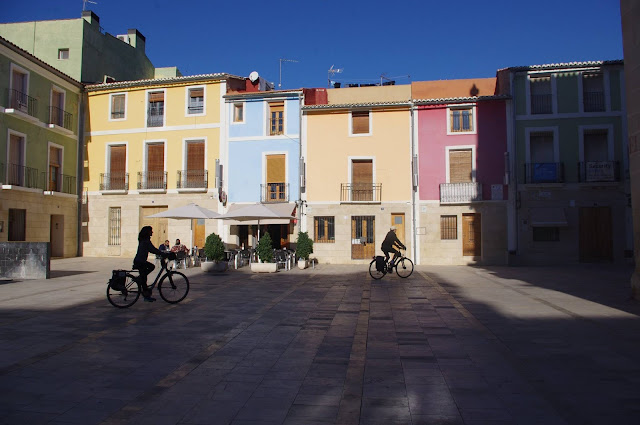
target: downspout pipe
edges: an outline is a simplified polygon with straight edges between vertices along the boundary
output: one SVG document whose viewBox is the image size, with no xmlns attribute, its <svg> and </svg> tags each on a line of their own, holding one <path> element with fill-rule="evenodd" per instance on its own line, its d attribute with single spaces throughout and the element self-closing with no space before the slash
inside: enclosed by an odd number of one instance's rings
<svg viewBox="0 0 640 425">
<path fill-rule="evenodd" d="M 298 206 L 296 214 L 297 218 L 298 228 L 298 232 L 302 231 L 302 211 L 303 207 L 302 192 L 302 180 L 301 176 L 303 176 L 304 168 L 300 168 L 303 164 L 302 160 L 303 156 L 303 150 L 302 152 L 303 145 L 302 141 L 303 135 L 303 128 L 302 107 L 304 104 L 305 96 L 303 91 L 299 93 L 299 105 L 298 109 L 299 119 L 299 149 L 298 168 L 299 166 L 298 175 Z M 306 184 L 306 178 L 305 180 L 305 186 Z"/>
<path fill-rule="evenodd" d="M 83 88 L 80 93 L 79 99 L 78 116 L 78 127 L 77 156 L 77 178 L 76 182 L 77 200 L 77 250 L 76 257 L 83 257 L 82 225 L 83 215 L 82 216 L 84 197 L 83 187 L 84 179 L 84 157 L 85 137 L 84 133 L 85 127 L 85 120 L 86 110 L 85 112 L 86 98 L 87 94 Z"/>
<path fill-rule="evenodd" d="M 415 132 L 415 105 L 411 99 L 409 103 L 410 107 L 410 115 L 411 147 L 411 171 L 412 213 L 412 237 L 413 259 L 416 264 L 420 264 L 417 254 L 417 234 L 416 211 L 416 193 L 418 189 L 418 186 L 414 186 L 414 175 L 419 175 L 417 170 L 414 169 L 414 164 L 418 165 L 413 161 L 416 154 L 415 139 L 416 141 Z"/>
</svg>

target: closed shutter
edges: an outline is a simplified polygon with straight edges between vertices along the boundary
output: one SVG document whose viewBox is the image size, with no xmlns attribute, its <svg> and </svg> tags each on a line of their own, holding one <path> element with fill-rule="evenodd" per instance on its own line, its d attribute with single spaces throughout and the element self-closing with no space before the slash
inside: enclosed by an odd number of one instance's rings
<svg viewBox="0 0 640 425">
<path fill-rule="evenodd" d="M 164 172 L 164 144 L 149 144 L 148 146 L 147 171 L 150 172 Z"/>
<path fill-rule="evenodd" d="M 449 152 L 449 163 L 450 167 L 449 174 L 449 183 L 463 183 L 472 182 L 472 154 L 471 150 L 453 150 Z"/>
<path fill-rule="evenodd" d="M 353 111 L 352 114 L 352 134 L 365 134 L 369 133 L 369 111 Z"/>
<path fill-rule="evenodd" d="M 204 97 L 204 89 L 202 88 L 198 88 L 196 89 L 190 89 L 190 97 L 193 98 L 199 97 L 202 98 Z"/>
<path fill-rule="evenodd" d="M 286 166 L 285 159 L 285 154 L 279 154 L 277 155 L 268 155 L 266 159 L 267 159 L 267 183 L 285 183 Z"/>
<path fill-rule="evenodd" d="M 153 92 L 149 93 L 149 102 L 163 102 L 164 100 L 164 92 Z"/>
<path fill-rule="evenodd" d="M 372 160 L 352 160 L 352 186 L 351 201 L 369 201 L 373 200 L 373 165 Z"/>
<path fill-rule="evenodd" d="M 204 187 L 205 177 L 204 165 L 205 161 L 205 150 L 204 141 L 199 141 L 195 142 L 187 142 L 187 166 L 186 175 L 187 179 L 185 187 Z"/>
<path fill-rule="evenodd" d="M 553 133 L 549 132 L 541 132 L 539 133 L 531 133 L 530 138 L 530 157 L 532 163 L 551 163 L 555 162 Z"/>
<path fill-rule="evenodd" d="M 122 145 L 117 146 L 110 146 L 110 169 L 109 171 L 112 175 L 118 173 L 124 175 L 126 167 L 126 146 Z"/>
</svg>

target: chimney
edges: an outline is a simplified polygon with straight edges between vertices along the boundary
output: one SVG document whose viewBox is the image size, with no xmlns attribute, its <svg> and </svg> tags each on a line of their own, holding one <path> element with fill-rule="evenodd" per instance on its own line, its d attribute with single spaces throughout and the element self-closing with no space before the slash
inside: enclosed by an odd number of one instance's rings
<svg viewBox="0 0 640 425">
<path fill-rule="evenodd" d="M 145 50 L 146 38 L 136 29 L 130 29 L 128 30 L 129 40 L 129 44 L 133 47 L 137 49 L 139 49 L 143 52 L 145 52 Z"/>
<path fill-rule="evenodd" d="M 87 10 L 83 10 L 82 13 L 82 18 L 92 25 L 95 26 L 99 27 L 100 26 L 99 22 L 99 18 L 94 12 Z"/>
</svg>

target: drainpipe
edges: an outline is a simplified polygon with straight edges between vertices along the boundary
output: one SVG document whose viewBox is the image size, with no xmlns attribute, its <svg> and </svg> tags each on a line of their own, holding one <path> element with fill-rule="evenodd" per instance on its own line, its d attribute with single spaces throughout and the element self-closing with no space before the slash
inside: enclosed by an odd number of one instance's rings
<svg viewBox="0 0 640 425">
<path fill-rule="evenodd" d="M 304 171 L 301 167 L 303 164 L 303 154 L 302 150 L 303 144 L 302 145 L 303 130 L 302 107 L 304 104 L 304 91 L 299 94 L 299 105 L 298 109 L 299 117 L 299 158 L 298 162 L 299 166 L 298 175 L 298 201 L 297 203 L 298 207 L 296 213 L 299 233 L 302 229 L 302 218 L 303 216 L 302 211 L 303 207 L 302 194 L 302 181 L 301 176 Z M 306 177 L 305 179 L 305 188 L 306 186 Z"/>
<path fill-rule="evenodd" d="M 84 148 L 85 144 L 84 140 L 85 114 L 85 98 L 86 94 L 83 87 L 80 93 L 78 111 L 78 128 L 77 132 L 78 136 L 77 147 L 77 179 L 76 183 L 77 199 L 77 252 L 76 257 L 83 257 L 82 226 L 82 221 L 83 199 L 84 195 L 83 191 L 84 171 Z"/>
<path fill-rule="evenodd" d="M 518 160 L 517 152 L 516 133 L 516 115 L 515 92 L 515 79 L 514 75 L 510 70 L 509 74 L 510 82 L 511 106 L 510 117 L 507 116 L 508 123 L 507 126 L 507 149 L 509 156 L 509 181 L 505 182 L 510 186 L 508 191 L 509 197 L 507 211 L 508 246 L 507 259 L 507 265 L 511 264 L 518 252 L 518 186 L 517 169 L 516 165 Z"/>
<path fill-rule="evenodd" d="M 415 132 L 415 123 L 414 104 L 411 100 L 409 103 L 410 109 L 411 152 L 411 171 L 412 213 L 412 237 L 413 257 L 415 264 L 420 264 L 417 252 L 417 238 L 416 215 L 416 192 L 418 188 L 418 184 L 414 186 L 414 176 L 418 175 L 418 170 L 414 168 L 418 164 L 414 159 L 416 154 L 415 139 L 416 141 Z"/>
</svg>

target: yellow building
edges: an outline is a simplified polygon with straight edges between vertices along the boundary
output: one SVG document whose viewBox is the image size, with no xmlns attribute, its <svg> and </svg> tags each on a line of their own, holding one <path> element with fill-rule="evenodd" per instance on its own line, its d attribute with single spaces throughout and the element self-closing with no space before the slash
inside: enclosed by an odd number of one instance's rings
<svg viewBox="0 0 640 425">
<path fill-rule="evenodd" d="M 411 109 L 410 105 L 411 87 L 407 85 L 334 89 L 326 90 L 327 98 L 310 105 L 308 98 L 303 109 L 303 156 L 306 162 L 305 183 L 302 199 L 303 205 L 301 218 L 302 230 L 306 230 L 314 241 L 314 257 L 324 263 L 368 263 L 374 255 L 381 255 L 380 246 L 391 225 L 396 226 L 399 239 L 408 247 L 407 255 L 412 256 L 413 193 L 412 188 Z"/>
<path fill-rule="evenodd" d="M 209 209 L 222 212 L 219 197 L 222 181 L 220 158 L 224 155 L 225 120 L 223 95 L 230 89 L 244 87 L 244 78 L 223 74 L 204 75 L 109 83 L 87 86 L 88 104 L 87 126 L 90 130 L 86 144 L 84 177 L 83 247 L 85 256 L 113 256 L 134 257 L 137 247 L 137 235 L 143 225 L 152 225 L 154 229 L 152 241 L 156 246 L 168 239 L 173 244 L 177 238 L 188 247 L 204 245 L 205 236 L 214 231 L 220 234 L 222 224 L 215 220 L 201 220 L 149 219 L 150 215 L 172 208 L 194 203 Z"/>
</svg>

